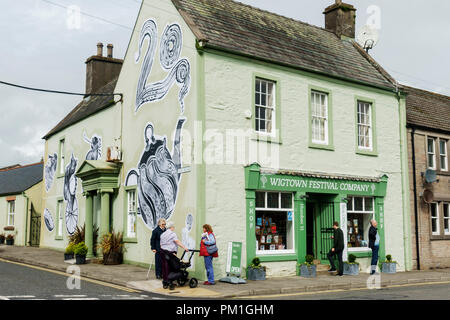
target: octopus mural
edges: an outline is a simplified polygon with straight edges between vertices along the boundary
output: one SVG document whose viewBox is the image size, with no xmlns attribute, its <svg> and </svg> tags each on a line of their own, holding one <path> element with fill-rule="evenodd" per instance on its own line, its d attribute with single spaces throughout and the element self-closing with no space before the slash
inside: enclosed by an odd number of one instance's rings
<svg viewBox="0 0 450 320">
<path fill-rule="evenodd" d="M 97 160 L 101 159 L 102 147 L 102 138 L 99 136 L 94 134 L 89 140 L 88 135 L 84 131 L 83 136 L 84 141 L 90 145 L 90 149 L 86 156 L 86 160 Z"/>
<path fill-rule="evenodd" d="M 130 170 L 126 178 L 125 185 L 132 185 L 134 180 L 137 182 L 138 190 L 138 195 L 139 213 L 147 226 L 152 230 L 157 226 L 157 222 L 160 218 L 169 219 L 174 209 L 178 193 L 178 188 L 181 176 L 179 172 L 182 158 L 180 145 L 181 131 L 186 118 L 179 118 L 177 125 L 174 143 L 172 153 L 168 150 L 166 137 L 159 137 L 154 134 L 154 127 L 152 123 L 147 124 L 144 133 L 145 143 L 146 145 L 137 169 Z"/>
<path fill-rule="evenodd" d="M 57 167 L 57 161 L 58 157 L 56 153 L 52 154 L 54 155 L 49 155 L 48 158 L 44 171 L 45 171 L 45 185 L 46 191 L 47 193 L 50 189 L 53 183 L 55 174 Z"/>
<path fill-rule="evenodd" d="M 169 90 L 175 82 L 181 87 L 178 97 L 182 114 L 184 111 L 184 98 L 188 93 L 190 86 L 190 62 L 186 59 L 180 59 L 180 55 L 182 46 L 182 34 L 181 27 L 176 23 L 166 26 L 161 38 L 160 51 L 160 61 L 161 67 L 169 73 L 164 80 L 149 84 L 147 84 L 147 80 L 152 69 L 156 51 L 157 39 L 157 25 L 154 20 L 150 19 L 144 23 L 140 34 L 138 51 L 135 55 L 136 63 L 140 60 L 142 50 L 145 40 L 148 38 L 149 45 L 145 54 L 137 87 L 135 112 L 144 104 L 160 100 L 164 98 Z"/>
<path fill-rule="evenodd" d="M 54 228 L 54 221 L 52 216 L 50 212 L 47 208 L 45 208 L 44 213 L 44 218 L 45 224 L 47 228 L 47 230 L 51 232 Z"/>
<path fill-rule="evenodd" d="M 63 191 L 64 199 L 66 202 L 66 209 L 65 213 L 66 227 L 67 231 L 71 236 L 75 231 L 78 220 L 78 205 L 76 197 L 77 181 L 75 174 L 78 161 L 72 153 L 70 163 L 66 166 L 64 180 L 64 189 Z"/>
</svg>

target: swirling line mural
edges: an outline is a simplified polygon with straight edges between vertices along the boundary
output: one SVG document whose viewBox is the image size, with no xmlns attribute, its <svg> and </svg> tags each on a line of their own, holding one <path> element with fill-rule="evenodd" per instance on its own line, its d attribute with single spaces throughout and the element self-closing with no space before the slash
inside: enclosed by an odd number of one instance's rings
<svg viewBox="0 0 450 320">
<path fill-rule="evenodd" d="M 163 99 L 176 81 L 181 88 L 178 95 L 179 102 L 182 114 L 184 111 L 184 99 L 190 88 L 190 62 L 186 59 L 180 59 L 180 55 L 182 46 L 182 34 L 181 27 L 175 23 L 167 26 L 161 38 L 160 51 L 160 63 L 163 69 L 170 72 L 164 80 L 149 84 L 147 84 L 147 80 L 152 69 L 156 51 L 157 29 L 157 25 L 154 20 L 150 19 L 144 23 L 140 34 L 138 51 L 135 55 L 135 62 L 139 63 L 143 46 L 147 38 L 149 43 L 145 54 L 137 87 L 135 111 L 137 112 L 140 107 L 145 103 L 157 101 Z"/>
<path fill-rule="evenodd" d="M 86 160 L 99 160 L 101 159 L 102 147 L 102 138 L 99 136 L 95 134 L 89 139 L 86 133 L 87 132 L 83 132 L 83 137 L 84 141 L 90 145 L 90 149 L 86 155 Z"/>
<path fill-rule="evenodd" d="M 44 221 L 47 229 L 51 232 L 54 228 L 54 221 L 52 216 L 50 212 L 47 208 L 45 208 L 44 213 Z"/>
<path fill-rule="evenodd" d="M 57 161 L 58 157 L 56 153 L 52 154 L 54 155 L 48 155 L 48 160 L 45 166 L 45 185 L 46 191 L 47 193 L 50 189 L 53 183 L 55 174 L 57 167 Z"/>
<path fill-rule="evenodd" d="M 64 199 L 66 202 L 66 208 L 65 213 L 66 227 L 68 234 L 72 235 L 75 231 L 77 225 L 78 219 L 78 203 L 76 197 L 77 183 L 77 179 L 75 175 L 78 159 L 76 159 L 72 152 L 70 163 L 66 166 L 64 180 L 64 189 L 63 191 Z"/>
</svg>

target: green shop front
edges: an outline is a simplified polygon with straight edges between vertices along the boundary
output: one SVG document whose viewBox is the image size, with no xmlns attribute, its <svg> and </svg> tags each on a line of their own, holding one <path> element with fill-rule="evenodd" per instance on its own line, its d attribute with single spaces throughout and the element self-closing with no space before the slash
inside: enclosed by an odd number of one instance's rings
<svg viewBox="0 0 450 320">
<path fill-rule="evenodd" d="M 385 257 L 384 236 L 384 199 L 386 194 L 387 176 L 377 177 L 364 177 L 344 175 L 332 175 L 308 172 L 264 169 L 257 164 L 253 164 L 245 168 L 247 223 L 246 256 L 248 266 L 254 257 L 259 257 L 262 262 L 284 262 L 289 261 L 304 262 L 307 254 L 312 255 L 323 264 L 328 264 L 327 255 L 332 246 L 333 222 L 338 221 L 344 233 L 344 241 L 346 245 L 343 256 L 344 262 L 350 252 L 362 260 L 371 258 L 371 251 L 368 247 L 368 231 L 371 219 L 378 220 L 378 230 L 381 241 L 379 255 L 381 260 Z"/>
</svg>

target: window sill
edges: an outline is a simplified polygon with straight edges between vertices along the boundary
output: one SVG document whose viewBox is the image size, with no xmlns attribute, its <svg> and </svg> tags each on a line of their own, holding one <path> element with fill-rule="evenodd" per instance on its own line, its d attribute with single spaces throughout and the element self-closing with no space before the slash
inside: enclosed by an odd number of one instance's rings
<svg viewBox="0 0 450 320">
<path fill-rule="evenodd" d="M 63 237 L 61 236 L 55 236 L 55 240 L 63 240 Z"/>
<path fill-rule="evenodd" d="M 65 174 L 58 174 L 57 173 L 56 178 L 61 178 L 65 176 Z"/>
<path fill-rule="evenodd" d="M 450 240 L 450 235 L 432 235 L 430 238 L 431 241 L 435 241 Z"/>
<path fill-rule="evenodd" d="M 251 136 L 251 140 L 262 141 L 272 143 L 282 144 L 281 138 L 278 136 L 267 135 L 258 133 L 259 132 L 253 132 Z"/>
<path fill-rule="evenodd" d="M 347 254 L 352 254 L 356 256 L 357 258 L 370 257 L 372 256 L 372 252 L 371 249 L 348 248 L 347 252 L 349 253 Z"/>
<path fill-rule="evenodd" d="M 274 254 L 266 253 L 261 253 L 265 251 L 258 251 L 260 250 L 256 251 L 256 256 L 258 256 L 261 262 L 269 262 L 290 261 L 297 261 L 298 258 L 296 254 L 291 250 L 284 250 L 284 252 L 272 253 Z"/>
<path fill-rule="evenodd" d="M 138 241 L 137 242 L 137 237 L 133 238 L 129 238 L 125 237 L 124 239 L 123 237 L 123 242 L 126 243 L 137 243 Z"/>
<path fill-rule="evenodd" d="M 334 147 L 333 145 L 325 144 L 321 144 L 310 142 L 309 144 L 309 148 L 325 150 L 330 151 L 335 151 Z"/>
<path fill-rule="evenodd" d="M 356 152 L 356 154 L 363 155 L 367 156 L 378 157 L 378 155 L 377 151 L 373 151 L 360 149 L 357 149 Z"/>
</svg>

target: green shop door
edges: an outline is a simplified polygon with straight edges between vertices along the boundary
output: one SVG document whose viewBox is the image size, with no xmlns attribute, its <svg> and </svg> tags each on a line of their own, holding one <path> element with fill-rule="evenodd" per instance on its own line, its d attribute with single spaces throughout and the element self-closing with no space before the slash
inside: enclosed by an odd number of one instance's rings
<svg viewBox="0 0 450 320">
<path fill-rule="evenodd" d="M 334 203 L 322 202 L 318 202 L 317 206 L 318 210 L 316 220 L 318 223 L 317 227 L 318 247 L 317 257 L 324 263 L 328 263 L 327 253 L 331 250 L 333 244 L 333 240 L 332 238 L 334 230 L 333 227 L 333 223 L 335 220 Z"/>
</svg>

